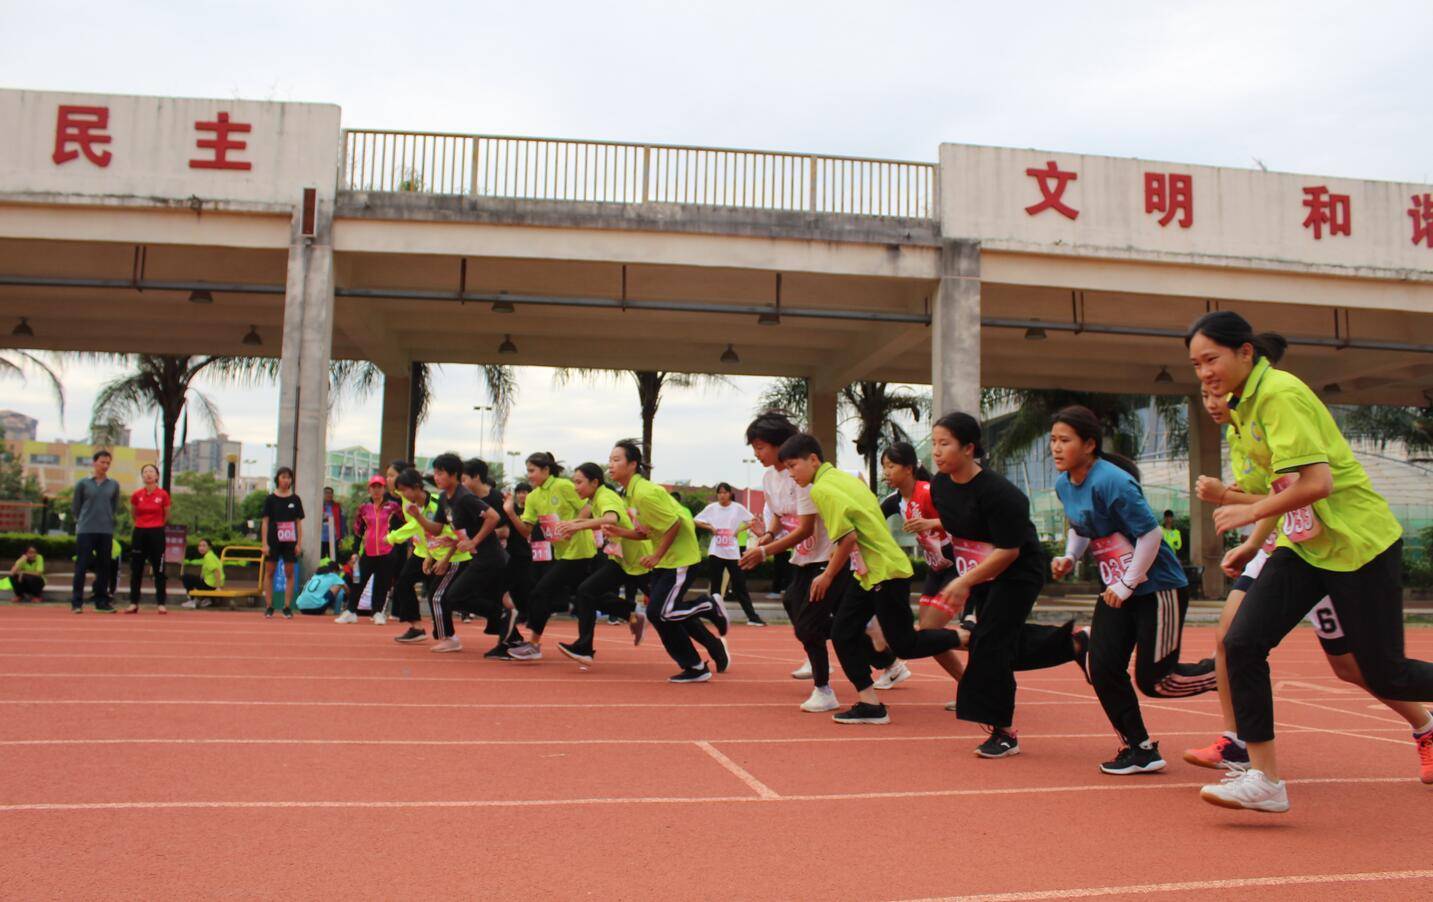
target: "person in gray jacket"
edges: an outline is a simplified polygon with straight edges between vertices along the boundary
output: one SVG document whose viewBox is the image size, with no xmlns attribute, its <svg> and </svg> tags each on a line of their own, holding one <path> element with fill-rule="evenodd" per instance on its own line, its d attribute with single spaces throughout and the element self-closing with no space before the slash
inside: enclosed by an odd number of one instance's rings
<svg viewBox="0 0 1433 902">
<path fill-rule="evenodd" d="M 111 452 L 99 449 L 93 456 L 93 475 L 80 480 L 74 488 L 72 510 L 76 528 L 76 556 L 72 592 L 72 611 L 82 613 L 85 575 L 92 562 L 97 573 L 108 574 L 111 566 L 110 558 L 119 496 L 119 483 L 107 476 L 112 460 Z M 95 607 L 97 611 L 111 613 L 115 611 L 109 596 L 109 581 L 97 579 L 95 585 Z"/>
</svg>

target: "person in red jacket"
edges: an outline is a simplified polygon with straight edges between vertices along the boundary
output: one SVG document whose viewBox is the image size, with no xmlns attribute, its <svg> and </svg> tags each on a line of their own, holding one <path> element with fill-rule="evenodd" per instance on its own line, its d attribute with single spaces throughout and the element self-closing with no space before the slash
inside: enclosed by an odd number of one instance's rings
<svg viewBox="0 0 1433 902">
<path fill-rule="evenodd" d="M 134 614 L 139 612 L 139 601 L 145 563 L 149 563 L 155 581 L 157 610 L 158 614 L 166 614 L 166 575 L 164 570 L 165 530 L 171 505 L 170 495 L 159 484 L 160 476 L 158 468 L 151 464 L 145 464 L 141 471 L 143 486 L 131 494 L 130 501 L 134 524 L 132 535 L 130 605 L 123 613 Z"/>
<path fill-rule="evenodd" d="M 389 589 L 393 581 L 396 556 L 392 554 L 393 547 L 387 540 L 386 535 L 403 524 L 401 504 L 387 495 L 387 482 L 382 475 L 374 475 L 367 484 L 370 500 L 359 507 L 352 526 L 360 548 L 360 571 L 365 582 L 371 582 L 371 608 L 374 623 L 380 625 L 387 622 L 386 607 Z M 334 620 L 340 623 L 357 623 L 360 597 L 365 593 L 361 590 L 349 594 L 347 609 Z"/>
</svg>

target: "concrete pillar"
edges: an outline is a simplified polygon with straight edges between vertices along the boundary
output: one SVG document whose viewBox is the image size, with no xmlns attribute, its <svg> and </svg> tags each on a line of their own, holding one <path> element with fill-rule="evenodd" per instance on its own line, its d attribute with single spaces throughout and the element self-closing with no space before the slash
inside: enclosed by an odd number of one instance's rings
<svg viewBox="0 0 1433 902">
<path fill-rule="evenodd" d="M 1206 413 L 1199 397 L 1195 396 L 1187 400 L 1189 427 L 1189 453 L 1190 523 L 1189 549 L 1191 563 L 1204 566 L 1202 591 L 1205 598 L 1220 598 L 1224 595 L 1225 578 L 1220 569 L 1223 552 L 1223 539 L 1214 529 L 1212 515 L 1215 506 L 1201 502 L 1195 494 L 1195 486 L 1200 475 L 1222 476 L 1221 429 Z"/>
<path fill-rule="evenodd" d="M 835 465 L 838 448 L 837 429 L 838 400 L 836 388 L 818 384 L 816 380 L 811 380 L 808 384 L 808 430 L 821 444 L 827 460 Z"/>
<path fill-rule="evenodd" d="M 414 438 L 410 434 L 412 378 L 411 367 L 405 366 L 401 368 L 387 368 L 383 370 L 384 380 L 383 405 L 381 419 L 380 457 L 384 466 L 394 460 L 402 459 L 409 460 Z"/>
<path fill-rule="evenodd" d="M 932 310 L 932 397 L 934 418 L 958 409 L 979 417 L 981 381 L 980 354 L 981 347 L 980 246 L 978 242 L 966 240 L 944 240 L 941 252 L 941 275 Z"/>
<path fill-rule="evenodd" d="M 286 284 L 280 368 L 280 395 L 277 449 L 278 466 L 292 466 L 296 473 L 295 490 L 306 503 L 307 518 L 302 551 L 304 573 L 311 573 L 318 560 L 321 532 L 317 525 L 326 473 L 326 444 L 329 378 L 334 312 L 334 283 L 332 242 L 332 201 L 320 195 L 317 205 L 314 237 L 303 237 L 301 230 L 302 211 L 297 209 L 292 222 Z"/>
</svg>

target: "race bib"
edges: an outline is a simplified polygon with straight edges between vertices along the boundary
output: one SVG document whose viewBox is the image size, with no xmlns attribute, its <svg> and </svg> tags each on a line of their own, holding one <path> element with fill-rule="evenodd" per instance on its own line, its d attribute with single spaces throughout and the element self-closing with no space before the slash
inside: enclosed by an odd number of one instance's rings
<svg viewBox="0 0 1433 902">
<path fill-rule="evenodd" d="M 955 556 L 954 564 L 958 576 L 962 576 L 966 573 L 986 560 L 995 549 L 992 544 L 955 537 L 951 537 L 951 545 Z M 982 582 L 988 582 L 992 579 L 987 579 Z"/>
<path fill-rule="evenodd" d="M 714 532 L 714 546 L 722 548 L 736 548 L 736 539 L 734 530 L 728 529 L 716 529 Z"/>
<path fill-rule="evenodd" d="M 1294 544 L 1302 543 L 1321 535 L 1322 526 L 1311 505 L 1284 513 L 1281 524 L 1281 532 Z M 1272 488 L 1275 495 L 1285 490 L 1296 480 L 1296 476 L 1286 475 L 1274 481 Z"/>
<path fill-rule="evenodd" d="M 277 521 L 275 525 L 277 541 L 283 543 L 293 543 L 297 542 L 297 521 Z"/>
<path fill-rule="evenodd" d="M 549 562 L 553 560 L 553 547 L 550 541 L 542 540 L 530 542 L 533 562 Z"/>
<path fill-rule="evenodd" d="M 859 576 L 866 576 L 868 569 L 858 546 L 852 550 L 850 557 L 850 569 Z"/>
<path fill-rule="evenodd" d="M 1272 530 L 1262 544 L 1261 549 L 1265 554 L 1272 554 L 1276 547 L 1279 533 L 1278 530 Z"/>
<path fill-rule="evenodd" d="M 1122 534 L 1116 533 L 1109 536 L 1092 540 L 1090 544 L 1090 550 L 1096 560 L 1103 585 L 1110 586 L 1120 582 L 1132 561 L 1134 548 Z"/>
<path fill-rule="evenodd" d="M 1321 638 L 1328 639 L 1334 639 L 1343 638 L 1345 634 L 1342 629 L 1330 597 L 1326 596 L 1308 613 L 1308 619 L 1312 624 Z"/>
<path fill-rule="evenodd" d="M 786 515 L 779 518 L 783 534 L 796 531 L 801 526 L 801 517 L 794 515 Z M 815 548 L 815 537 L 814 533 L 792 549 L 793 553 L 800 556 L 809 555 Z"/>
<path fill-rule="evenodd" d="M 937 536 L 944 537 L 944 533 L 936 533 L 932 532 L 919 534 L 916 539 L 923 552 L 928 565 L 932 571 L 939 572 L 949 568 L 953 562 L 945 556 L 942 542 Z"/>
</svg>

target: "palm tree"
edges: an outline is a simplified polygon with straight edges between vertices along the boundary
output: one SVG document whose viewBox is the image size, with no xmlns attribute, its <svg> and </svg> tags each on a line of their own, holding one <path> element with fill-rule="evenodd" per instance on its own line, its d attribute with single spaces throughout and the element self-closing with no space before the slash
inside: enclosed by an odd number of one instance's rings
<svg viewBox="0 0 1433 902">
<path fill-rule="evenodd" d="M 41 355 L 21 349 L 7 349 L 0 352 L 0 378 L 14 378 L 25 384 L 31 371 L 36 372 L 43 376 L 57 404 L 62 422 L 66 397 L 57 371 Z"/>
<path fill-rule="evenodd" d="M 578 378 L 591 382 L 607 379 L 620 380 L 625 376 L 632 379 L 637 388 L 642 420 L 642 440 L 647 456 L 647 462 L 651 464 L 654 421 L 661 402 L 664 389 L 717 388 L 732 386 L 731 380 L 716 374 L 701 374 L 658 371 L 609 370 L 584 368 L 558 368 L 553 376 L 556 385 L 565 385 Z"/>
<path fill-rule="evenodd" d="M 1093 411 L 1103 424 L 1107 448 L 1130 457 L 1137 457 L 1141 452 L 1143 434 L 1140 412 L 1152 405 L 1165 425 L 1171 451 L 1188 450 L 1188 423 L 1185 401 L 1182 397 L 1080 392 L 1063 390 L 990 388 L 982 390 L 981 407 L 986 414 L 985 437 L 992 462 L 997 466 L 1016 458 L 1048 435 L 1052 416 L 1065 406 L 1082 405 Z M 991 414 L 1004 408 L 1009 412 Z"/>
<path fill-rule="evenodd" d="M 918 423 L 923 415 L 929 418 L 931 402 L 930 396 L 919 394 L 906 387 L 883 382 L 865 380 L 852 383 L 839 391 L 838 396 L 844 413 L 843 422 L 854 423 L 857 430 L 855 442 L 857 452 L 866 459 L 869 484 L 873 492 L 878 489 L 877 475 L 880 453 L 883 448 L 897 441 L 910 441 L 910 436 L 900 422 L 901 418 L 907 416 Z"/>
<path fill-rule="evenodd" d="M 760 394 L 754 412 L 754 416 L 770 411 L 784 411 L 794 423 L 804 429 L 808 419 L 810 380 L 804 377 L 781 377 L 772 381 Z"/>
<path fill-rule="evenodd" d="M 1410 453 L 1426 451 L 1433 448 L 1433 402 L 1423 408 L 1381 405 L 1362 406 L 1340 411 L 1342 426 L 1347 437 L 1369 439 L 1382 448 L 1392 442 L 1402 442 Z"/>
<path fill-rule="evenodd" d="M 492 428 L 494 438 L 501 439 L 518 396 L 518 382 L 515 368 L 502 365 L 481 365 L 478 370 L 494 414 Z M 410 371 L 410 393 L 407 458 L 412 460 L 418 427 L 426 420 L 434 390 L 433 383 L 441 365 L 413 361 Z M 331 381 L 336 398 L 349 394 L 360 399 L 367 397 L 381 384 L 384 377 L 381 368 L 369 361 L 335 361 L 331 368 Z"/>
</svg>

